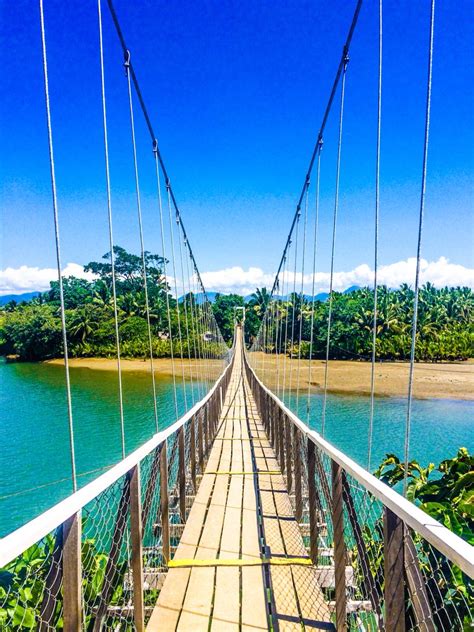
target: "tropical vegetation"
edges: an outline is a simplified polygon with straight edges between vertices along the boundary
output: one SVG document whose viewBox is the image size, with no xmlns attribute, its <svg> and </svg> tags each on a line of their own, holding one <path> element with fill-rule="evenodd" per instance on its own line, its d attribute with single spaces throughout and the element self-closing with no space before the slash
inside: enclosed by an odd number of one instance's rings
<svg viewBox="0 0 474 632">
<path fill-rule="evenodd" d="M 205 342 L 207 355 L 218 354 L 216 334 L 211 331 L 209 307 L 202 295 L 189 293 L 177 300 L 171 293 L 163 271 L 164 258 L 155 254 L 145 253 L 147 283 L 148 313 L 144 288 L 142 258 L 116 245 L 114 249 L 119 337 L 123 357 L 149 357 L 148 317 L 150 326 L 154 357 L 170 357 L 172 343 L 174 353 L 195 356 L 202 355 Z M 89 356 L 112 357 L 116 355 L 116 341 L 111 258 L 108 252 L 101 261 L 88 263 L 84 269 L 93 274 L 93 281 L 72 277 L 63 279 L 66 324 L 69 354 L 73 357 Z M 61 356 L 63 351 L 59 286 L 58 282 L 51 282 L 50 290 L 27 302 L 19 304 L 12 302 L 0 309 L 0 354 L 17 356 L 21 360 L 39 360 Z M 181 347 L 179 340 L 178 331 L 181 330 Z"/>
<path fill-rule="evenodd" d="M 325 356 L 329 303 L 325 295 L 320 299 L 294 293 L 286 297 L 272 297 L 266 288 L 257 288 L 254 294 L 245 298 L 236 294 L 216 294 L 211 308 L 201 294 L 190 293 L 177 299 L 172 295 L 163 271 L 165 262 L 162 256 L 145 252 L 150 327 L 154 356 L 167 358 L 172 351 L 198 357 L 202 352 L 203 336 L 209 346 L 218 343 L 208 329 L 211 309 L 226 343 L 232 343 L 235 320 L 242 319 L 245 306 L 245 340 L 250 346 L 258 334 L 265 313 L 269 315 L 264 351 L 268 353 L 284 353 L 304 358 Z M 69 353 L 72 357 L 89 356 L 111 357 L 116 354 L 116 341 L 111 260 L 108 252 L 101 261 L 88 263 L 84 269 L 92 274 L 93 281 L 72 277 L 64 278 L 64 293 Z M 466 287 L 438 289 L 428 283 L 420 289 L 416 350 L 416 360 L 443 361 L 465 359 L 474 356 L 474 292 Z M 24 360 L 38 360 L 62 356 L 62 337 L 58 282 L 51 282 L 49 290 L 30 301 L 18 304 L 13 301 L 0 308 L 0 355 L 12 355 Z M 123 357 L 146 357 L 149 353 L 148 323 L 143 278 L 142 258 L 116 245 L 114 249 L 119 337 Z M 374 302 L 373 291 L 368 288 L 358 288 L 349 292 L 333 294 L 330 357 L 334 359 L 367 359 L 371 358 Z M 410 353 L 414 292 L 408 285 L 395 290 L 382 286 L 378 288 L 376 358 L 382 360 L 406 360 Z M 181 348 L 177 338 L 181 329 Z M 168 319 L 168 304 L 170 309 L 170 325 Z"/>
<path fill-rule="evenodd" d="M 474 356 L 474 292 L 468 287 L 438 289 L 428 282 L 420 289 L 415 359 L 419 361 L 443 361 L 467 359 Z M 327 329 L 329 306 L 328 300 L 313 300 L 303 295 L 294 293 L 284 298 L 278 297 L 268 304 L 269 313 L 264 342 L 261 346 L 266 353 L 284 353 L 304 358 L 324 358 L 326 353 Z M 370 359 L 372 351 L 372 339 L 374 312 L 373 290 L 360 287 L 349 292 L 333 294 L 330 347 L 330 359 Z M 383 286 L 378 287 L 376 358 L 382 360 L 407 360 L 410 355 L 414 292 L 408 285 L 404 284 L 399 289 L 393 290 Z M 255 295 L 254 302 L 249 304 L 246 316 L 247 335 L 250 340 L 256 336 L 255 323 L 260 317 L 262 306 Z"/>
</svg>

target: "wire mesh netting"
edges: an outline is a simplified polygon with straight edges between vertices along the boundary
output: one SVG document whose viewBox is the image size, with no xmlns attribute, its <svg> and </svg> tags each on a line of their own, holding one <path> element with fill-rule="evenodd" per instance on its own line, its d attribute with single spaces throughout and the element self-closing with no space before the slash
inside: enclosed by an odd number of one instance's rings
<svg viewBox="0 0 474 632">
<path fill-rule="evenodd" d="M 359 481 L 334 460 L 288 416 L 252 376 L 251 369 L 246 369 L 261 416 L 283 473 L 291 504 L 291 517 L 299 526 L 299 532 L 292 531 L 288 525 L 284 529 L 286 551 L 298 552 L 298 541 L 304 542 L 303 554 L 311 558 L 312 566 L 286 570 L 285 580 L 279 578 L 285 573 L 271 572 L 273 593 L 278 596 L 279 602 L 291 600 L 293 591 L 297 592 L 297 600 L 291 605 L 295 617 L 307 622 L 328 614 L 331 621 L 336 625 L 341 612 L 344 623 L 351 630 L 379 630 L 391 625 L 387 618 L 393 615 L 394 605 L 386 600 L 399 601 L 407 630 L 463 631 L 473 628 L 474 584 L 471 578 L 419 533 L 412 530 Z M 276 602 L 274 615 L 278 618 L 278 606 Z M 396 527 L 387 518 L 391 514 Z M 401 580 L 394 586 L 397 576 Z M 394 549 L 397 560 L 393 561 Z"/>
<path fill-rule="evenodd" d="M 62 582 L 62 528 L 60 527 L 26 550 L 20 555 L 0 570 L 0 630 L 14 630 L 33 629 L 40 626 L 45 630 L 54 630 L 62 628 L 62 613 L 63 615 L 61 588 Z"/>
<path fill-rule="evenodd" d="M 84 625 L 88 629 L 94 621 L 94 628 L 103 624 L 106 629 L 120 623 L 126 629 L 133 624 L 133 594 L 131 584 L 128 580 L 131 564 L 130 521 L 130 477 L 126 475 L 116 481 L 84 508 L 83 515 L 82 564 Z"/>
</svg>

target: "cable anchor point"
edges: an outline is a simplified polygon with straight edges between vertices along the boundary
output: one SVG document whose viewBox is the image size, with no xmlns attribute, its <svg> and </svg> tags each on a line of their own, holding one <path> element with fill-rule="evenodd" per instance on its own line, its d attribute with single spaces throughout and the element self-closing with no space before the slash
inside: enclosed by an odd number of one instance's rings
<svg viewBox="0 0 474 632">
<path fill-rule="evenodd" d="M 344 71 L 345 71 L 350 60 L 349 54 L 349 50 L 347 46 L 344 46 L 343 53 L 343 57 Z"/>
<path fill-rule="evenodd" d="M 131 61 L 130 63 L 131 56 L 130 52 L 127 48 L 124 53 L 124 60 L 125 74 L 127 77 L 129 72 Z"/>
<path fill-rule="evenodd" d="M 153 141 L 152 146 L 152 150 L 154 154 L 158 154 L 158 142 L 156 138 Z"/>
</svg>

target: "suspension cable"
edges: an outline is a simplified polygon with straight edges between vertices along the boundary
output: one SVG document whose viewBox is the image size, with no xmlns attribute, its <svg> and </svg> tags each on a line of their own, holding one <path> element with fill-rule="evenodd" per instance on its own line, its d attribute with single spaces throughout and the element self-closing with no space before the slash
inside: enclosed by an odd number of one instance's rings
<svg viewBox="0 0 474 632">
<path fill-rule="evenodd" d="M 169 225 L 171 245 L 172 261 L 173 275 L 176 300 L 176 312 L 178 328 L 178 333 L 180 349 L 182 380 L 183 393 L 185 408 L 187 411 L 187 400 L 183 353 L 183 348 L 180 313 L 179 304 L 178 286 L 176 272 L 175 256 L 174 237 L 173 224 L 171 206 L 171 200 L 169 191 L 170 187 L 169 180 L 166 184 L 167 194 L 167 200 L 169 220 Z"/>
<path fill-rule="evenodd" d="M 175 413 L 177 419 L 179 415 L 177 399 L 177 391 L 175 369 L 174 354 L 172 336 L 172 330 L 170 304 L 168 287 L 167 266 L 165 238 L 164 229 L 163 210 L 161 186 L 160 169 L 157 153 L 158 144 L 156 138 L 153 147 L 153 152 L 155 164 L 155 170 L 157 190 L 157 195 L 159 211 L 160 227 L 163 263 L 163 271 L 165 286 L 165 298 L 169 337 L 170 353 L 173 381 L 173 389 Z"/>
<path fill-rule="evenodd" d="M 139 179 L 135 132 L 132 94 L 130 72 L 130 52 L 127 51 L 125 57 L 125 67 L 127 80 L 129 108 L 134 169 L 136 198 L 141 252 L 145 305 L 148 332 L 148 336 L 150 359 L 150 364 L 152 383 L 153 404 L 156 429 L 158 433 L 158 414 L 156 396 L 156 391 L 153 356 L 153 348 L 149 307 L 148 288 L 146 265 L 146 258 L 144 244 L 143 228 Z"/>
<path fill-rule="evenodd" d="M 180 259 L 180 265 L 182 281 L 183 301 L 185 320 L 185 327 L 189 365 L 189 369 L 191 384 L 191 395 L 193 406 L 195 402 L 194 383 L 194 374 L 191 362 L 191 349 L 188 318 L 187 297 L 187 292 L 185 282 L 185 274 L 183 256 L 182 236 L 180 230 L 178 230 L 178 236 Z M 179 224 L 179 217 L 177 221 Z"/>
<path fill-rule="evenodd" d="M 330 346 L 331 324 L 333 300 L 333 288 L 334 266 L 336 238 L 337 219 L 339 202 L 340 168 L 341 158 L 342 140 L 344 105 L 345 95 L 345 83 L 347 64 L 349 60 L 347 52 L 346 54 L 344 68 L 342 76 L 339 124 L 338 144 L 337 155 L 336 176 L 335 197 L 333 219 L 332 241 L 331 252 L 330 276 L 329 299 L 326 348 L 326 357 L 324 383 L 324 389 L 322 415 L 321 431 L 324 438 L 327 400 L 328 373 Z"/>
<path fill-rule="evenodd" d="M 378 249 L 379 227 L 380 187 L 381 122 L 382 110 L 382 58 L 383 36 L 383 0 L 379 0 L 379 52 L 378 75 L 377 129 L 376 150 L 375 189 L 374 244 L 374 306 L 372 340 L 371 379 L 370 414 L 369 422 L 367 468 L 369 472 L 371 468 L 371 458 L 373 438 L 374 411 L 375 399 L 375 368 L 377 333 L 378 307 Z"/>
<path fill-rule="evenodd" d="M 307 223 L 308 209 L 309 187 L 310 184 L 308 180 L 306 191 L 304 207 L 303 230 L 302 259 L 302 270 L 300 296 L 300 313 L 299 332 L 298 353 L 297 376 L 296 403 L 296 410 L 298 410 L 300 385 L 300 374 L 301 352 L 301 345 L 303 329 L 303 314 L 304 292 L 305 255 L 306 253 L 306 243 Z"/>
<path fill-rule="evenodd" d="M 299 228 L 301 216 L 301 209 L 296 222 L 295 245 L 293 279 L 292 306 L 291 340 L 290 355 L 290 363 L 289 388 L 288 386 L 290 392 L 292 388 L 293 366 L 294 340 L 295 330 L 295 315 L 297 299 L 296 292 L 296 279 L 297 271 L 298 249 Z"/>
<path fill-rule="evenodd" d="M 358 21 L 359 15 L 363 0 L 358 0 L 342 52 L 328 101 L 324 113 L 321 125 L 318 133 L 316 142 L 313 150 L 303 186 L 297 203 L 295 212 L 287 239 L 274 281 L 278 278 L 283 262 L 283 257 L 288 247 L 298 217 L 305 193 L 306 183 L 311 177 L 312 170 L 319 150 L 319 145 L 324 136 L 324 132 L 332 107 L 336 92 L 341 76 L 343 76 L 346 65 L 346 59 L 348 55 L 353 35 Z M 275 283 L 274 284 L 271 293 L 272 296 L 275 288 Z"/>
<path fill-rule="evenodd" d="M 101 0 L 97 1 L 98 12 L 99 38 L 101 82 L 102 109 L 103 123 L 104 147 L 105 172 L 106 180 L 108 223 L 109 243 L 111 263 L 112 289 L 114 317 L 115 332 L 117 355 L 118 386 L 122 455 L 124 459 L 126 454 L 124 420 L 122 376 L 119 325 L 117 302 L 116 279 L 115 260 L 113 230 L 113 222 L 111 196 L 110 169 L 108 138 L 107 113 L 106 102 L 104 61 L 102 16 L 101 5 Z"/>
<path fill-rule="evenodd" d="M 128 69 L 129 80 L 133 83 L 140 107 L 142 111 L 152 144 L 154 145 L 157 137 L 153 129 L 150 118 L 140 87 L 133 64 L 129 58 Z M 183 233 L 183 237 L 188 245 L 188 249 L 196 275 L 206 301 L 209 301 L 191 246 L 177 202 L 172 186 L 170 184 L 169 191 L 171 202 L 175 212 L 180 219 L 180 226 Z M 121 47 L 125 57 L 129 57 L 129 49 L 126 44 L 124 36 L 114 7 L 113 0 L 107 0 L 107 4 L 109 8 L 113 23 L 115 27 L 119 41 Z M 160 150 L 158 144 L 156 147 L 156 156 L 159 162 L 163 175 L 164 181 L 170 183 L 170 179 Z"/>
<path fill-rule="evenodd" d="M 55 241 L 56 259 L 58 276 L 62 335 L 64 358 L 69 434 L 71 475 L 73 492 L 77 492 L 77 477 L 76 472 L 75 449 L 74 430 L 68 351 L 63 280 L 61 266 L 60 234 L 55 167 L 49 91 L 49 80 L 44 15 L 43 0 L 39 0 L 43 63 L 44 84 L 49 153 L 51 187 L 52 193 L 53 212 Z"/>
<path fill-rule="evenodd" d="M 317 166 L 316 183 L 315 216 L 313 242 L 312 280 L 312 301 L 311 308 L 310 331 L 310 345 L 309 352 L 308 375 L 308 385 L 306 413 L 307 425 L 309 425 L 310 417 L 310 404 L 311 382 L 311 365 L 313 352 L 314 330 L 315 292 L 316 258 L 317 256 L 317 242 L 319 219 L 320 187 L 321 161 L 321 153 L 323 145 L 322 139 L 320 138 L 317 159 Z"/>
<path fill-rule="evenodd" d="M 425 200 L 428 155 L 430 124 L 432 81 L 432 72 L 434 33 L 435 7 L 435 0 L 432 0 L 431 5 L 427 84 L 426 102 L 425 125 L 423 158 L 420 201 L 418 229 L 416 265 L 414 296 L 414 303 L 411 338 L 410 360 L 408 390 L 406 424 L 405 432 L 404 477 L 404 494 L 406 497 L 407 489 L 411 423 L 415 353 L 417 328 L 419 293 L 420 268 Z"/>
</svg>

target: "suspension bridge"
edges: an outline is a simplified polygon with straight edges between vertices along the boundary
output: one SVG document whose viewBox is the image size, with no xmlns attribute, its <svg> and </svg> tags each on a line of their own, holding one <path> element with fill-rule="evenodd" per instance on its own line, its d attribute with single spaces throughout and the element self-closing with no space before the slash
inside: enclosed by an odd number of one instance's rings
<svg viewBox="0 0 474 632">
<path fill-rule="evenodd" d="M 345 100 L 350 47 L 363 1 L 357 2 L 277 272 L 258 334 L 247 349 L 245 343 L 245 315 L 236 319 L 233 346 L 227 346 L 215 320 L 116 11 L 111 0 L 106 2 L 124 57 L 146 321 L 151 401 L 155 432 L 141 447 L 127 454 L 113 217 L 102 5 L 98 0 L 101 93 L 112 301 L 114 314 L 118 413 L 123 458 L 86 485 L 80 486 L 75 453 L 74 397 L 71 391 L 66 314 L 61 259 L 61 236 L 48 73 L 47 27 L 43 4 L 40 0 L 40 25 L 68 419 L 72 494 L 0 540 L 0 629 L 6 630 L 150 630 L 325 630 L 450 631 L 471 629 L 472 621 L 474 562 L 473 547 L 407 499 L 407 466 L 401 494 L 370 474 L 374 411 L 377 328 L 377 288 L 382 70 L 382 6 L 379 2 L 379 48 L 374 231 L 374 288 L 373 344 L 367 468 L 359 465 L 325 439 L 333 305 L 333 286 Z M 150 140 L 162 254 L 167 338 L 170 342 L 175 414 L 163 418 L 155 377 L 156 356 L 149 304 L 150 288 L 143 222 L 134 106 L 142 113 Z M 313 430 L 309 423 L 320 180 L 325 125 L 336 107 L 338 126 L 337 153 L 321 432 Z M 420 271 L 429 138 L 435 10 L 434 0 L 431 7 L 417 257 L 405 427 L 405 466 L 409 460 Z M 312 273 L 308 366 L 301 363 L 303 319 L 283 308 L 284 296 L 303 297 L 305 275 Z M 290 388 L 297 403 L 306 402 L 307 419 L 299 418 L 284 399 Z M 310 192 L 314 192 L 314 232 L 310 232 Z M 267 357 L 276 356 L 271 385 Z"/>
</svg>

